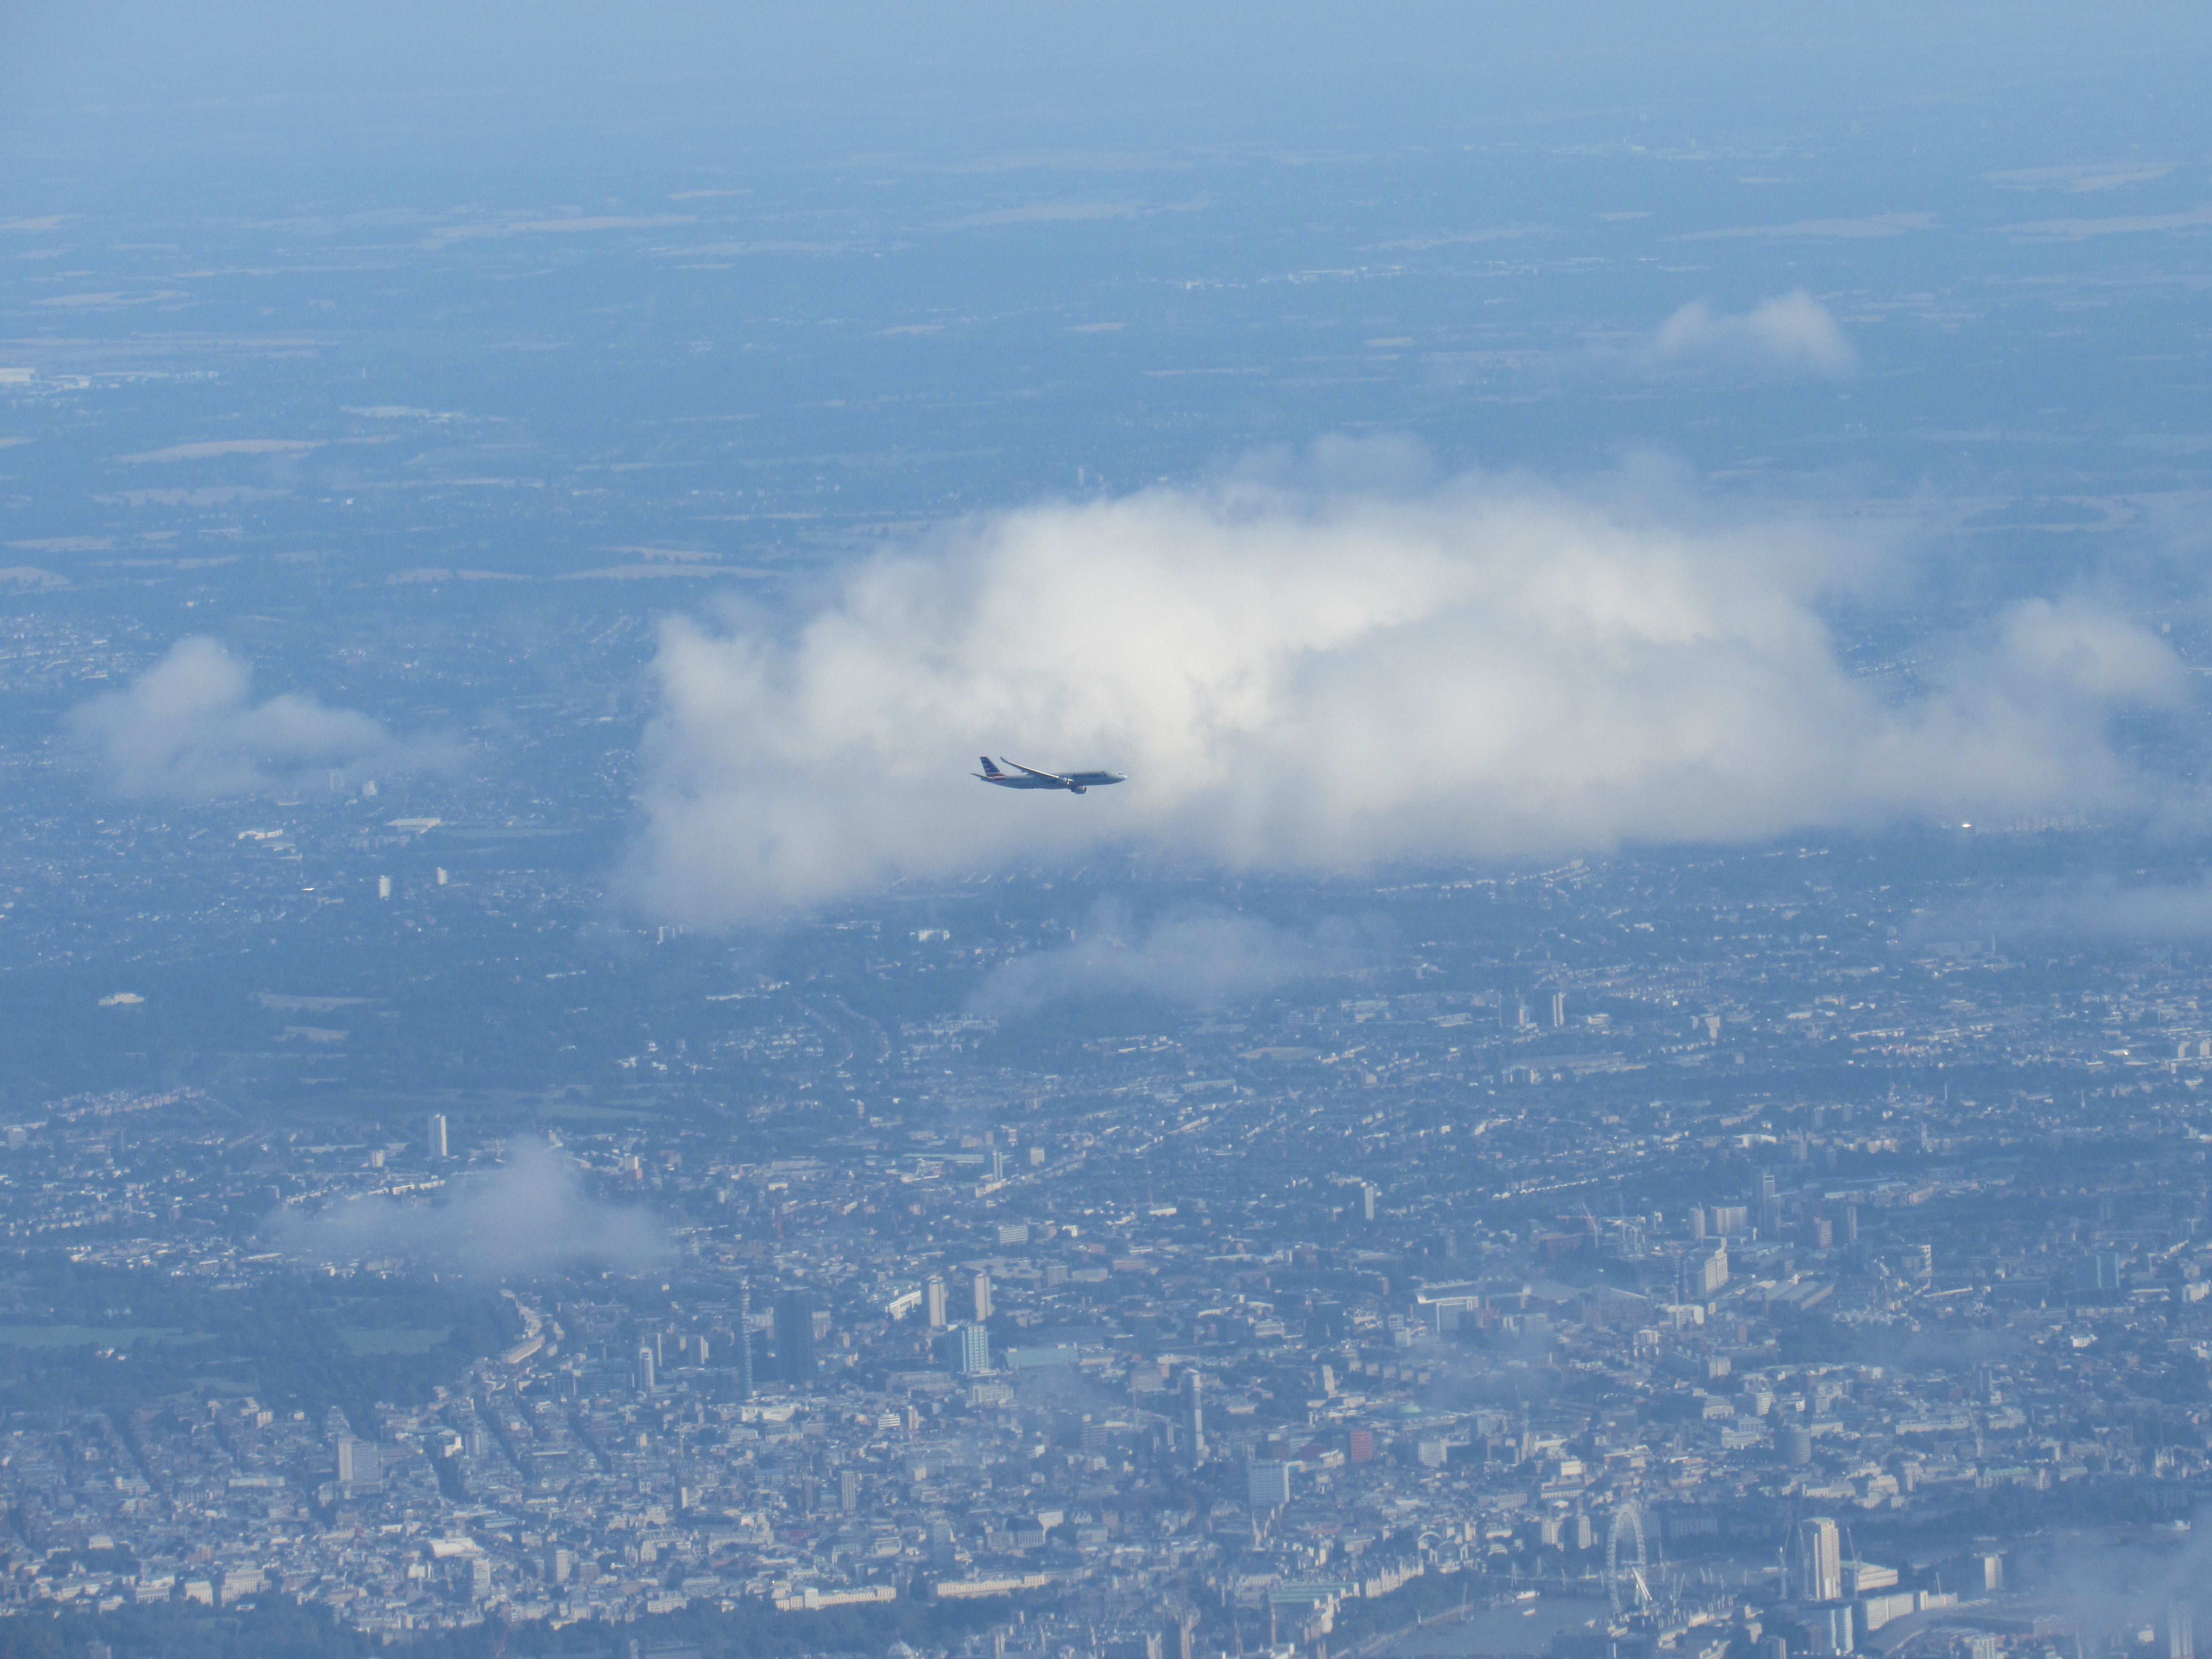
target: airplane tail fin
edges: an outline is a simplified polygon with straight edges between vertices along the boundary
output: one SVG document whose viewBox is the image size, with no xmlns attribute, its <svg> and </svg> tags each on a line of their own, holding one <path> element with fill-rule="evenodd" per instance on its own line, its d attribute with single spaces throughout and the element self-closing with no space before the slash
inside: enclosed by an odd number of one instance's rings
<svg viewBox="0 0 2212 1659">
<path fill-rule="evenodd" d="M 984 777 L 988 778 L 995 778 L 1003 775 L 999 768 L 988 756 L 979 757 Z"/>
</svg>

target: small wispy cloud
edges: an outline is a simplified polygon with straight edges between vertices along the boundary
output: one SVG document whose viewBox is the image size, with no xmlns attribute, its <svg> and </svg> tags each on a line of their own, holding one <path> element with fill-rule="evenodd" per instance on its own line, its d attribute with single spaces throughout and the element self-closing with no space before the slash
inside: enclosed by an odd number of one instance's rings
<svg viewBox="0 0 2212 1659">
<path fill-rule="evenodd" d="M 1051 201 L 998 210 L 983 210 L 937 222 L 932 228 L 940 231 L 1133 218 L 1162 213 L 1199 212 L 1211 204 L 1205 198 L 1182 202 L 1158 203 L 1145 201 Z"/>
<path fill-rule="evenodd" d="M 31 302 L 40 307 L 73 311 L 115 311 L 143 305 L 190 299 L 190 294 L 178 290 L 161 290 L 139 293 L 116 291 L 87 292 L 43 298 Z"/>
<path fill-rule="evenodd" d="M 288 455 L 309 452 L 321 447 L 321 441 L 246 439 L 185 443 L 155 450 L 120 456 L 119 459 L 127 463 L 164 463 L 203 459 L 234 455 Z"/>
<path fill-rule="evenodd" d="M 312 1216 L 286 1210 L 272 1221 L 268 1233 L 277 1248 L 304 1260 L 339 1263 L 402 1256 L 428 1270 L 492 1279 L 590 1265 L 642 1268 L 664 1255 L 668 1243 L 658 1222 L 641 1207 L 610 1203 L 590 1194 L 576 1160 L 544 1140 L 526 1139 L 509 1145 L 505 1162 L 485 1174 L 464 1176 L 429 1205 L 380 1196 L 359 1198 Z"/>
<path fill-rule="evenodd" d="M 84 762 L 114 793 L 137 798 L 193 800 L 261 793 L 307 769 L 391 773 L 442 768 L 456 758 L 448 744 L 398 739 L 367 714 L 329 706 L 300 693 L 283 693 L 258 702 L 251 699 L 251 670 L 214 639 L 196 635 L 178 641 L 162 659 L 123 689 L 82 704 L 64 717 L 64 729 Z"/>
<path fill-rule="evenodd" d="M 455 241 L 475 239 L 500 239 L 525 235 L 592 234 L 631 230 L 661 229 L 697 222 L 696 215 L 645 215 L 641 216 L 586 216 L 506 219 L 441 227 L 428 236 L 423 246 L 434 251 Z"/>
<path fill-rule="evenodd" d="M 2010 950 L 2069 951 L 2084 945 L 2198 943 L 2212 938 L 2212 885 L 2202 881 L 2122 882 L 2110 876 L 2101 876 L 2031 894 L 2017 893 L 1942 907 L 1916 918 L 1906 936 L 1914 942 L 1960 939 L 1994 939 Z"/>
<path fill-rule="evenodd" d="M 2063 218 L 2018 223 L 2000 228 L 2006 233 L 2024 240 L 2064 241 L 2086 240 L 2101 236 L 2146 234 L 2212 227 L 2212 204 L 2171 213 L 2087 218 Z"/>
<path fill-rule="evenodd" d="M 1461 233 L 1441 233 L 1417 235 L 1369 245 L 1372 251 L 1424 251 L 1438 247 L 1515 240 L 1554 234 L 1554 228 L 1547 223 L 1510 225 Z"/>
<path fill-rule="evenodd" d="M 1668 317 L 1642 355 L 1650 366 L 1844 377 L 1855 374 L 1859 362 L 1856 349 L 1826 307 L 1804 290 L 1798 290 L 1765 301 L 1746 313 L 1717 313 L 1703 300 L 1689 302 Z"/>
<path fill-rule="evenodd" d="M 1727 228 L 1680 234 L 1668 240 L 1683 242 L 1735 239 L 1782 240 L 1803 238 L 1856 240 L 1887 238 L 1936 227 L 1936 215 L 1927 212 L 1907 212 L 1877 215 L 1855 218 L 1832 218 L 1802 221 L 1781 225 Z"/>
<path fill-rule="evenodd" d="M 1312 975 L 1342 970 L 1355 956 L 1350 928 L 1340 924 L 1306 939 L 1251 917 L 1217 909 L 1188 909 L 1139 924 L 1125 904 L 1102 901 L 1068 945 L 1017 958 L 995 971 L 973 1001 L 975 1012 L 994 1018 L 1018 1015 L 1048 1005 L 1103 995 L 1144 997 L 1202 1006 L 1242 1000 Z"/>
<path fill-rule="evenodd" d="M 2073 194 L 2096 191 L 2155 180 L 2173 171 L 2171 163 L 2115 162 L 2112 163 L 2086 163 L 1998 171 L 1984 175 L 1985 181 L 2002 188 L 2020 190 L 2058 189 Z"/>
</svg>

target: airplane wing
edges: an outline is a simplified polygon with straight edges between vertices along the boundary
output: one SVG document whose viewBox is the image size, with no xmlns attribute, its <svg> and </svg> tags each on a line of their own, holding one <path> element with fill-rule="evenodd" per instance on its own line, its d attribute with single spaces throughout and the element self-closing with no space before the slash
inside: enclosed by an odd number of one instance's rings
<svg viewBox="0 0 2212 1659">
<path fill-rule="evenodd" d="M 1060 775 L 1029 768 L 1018 763 L 1013 763 L 1002 757 L 1000 761 L 1002 765 L 1010 766 L 1028 775 L 1065 786 L 1068 780 Z"/>
</svg>

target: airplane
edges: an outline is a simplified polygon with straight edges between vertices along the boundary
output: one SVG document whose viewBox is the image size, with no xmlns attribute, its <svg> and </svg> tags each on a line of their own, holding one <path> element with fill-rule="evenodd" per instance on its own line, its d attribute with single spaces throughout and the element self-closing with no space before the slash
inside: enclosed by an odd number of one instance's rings
<svg viewBox="0 0 2212 1659">
<path fill-rule="evenodd" d="M 987 782 L 1013 789 L 1058 789 L 1081 795 L 1092 787 L 1101 787 L 1126 781 L 1125 775 L 1100 769 L 1059 775 L 1005 761 L 996 764 L 987 756 L 978 757 L 984 770 L 974 775 Z M 1011 772 L 1001 770 L 1001 764 L 1012 769 Z"/>
</svg>

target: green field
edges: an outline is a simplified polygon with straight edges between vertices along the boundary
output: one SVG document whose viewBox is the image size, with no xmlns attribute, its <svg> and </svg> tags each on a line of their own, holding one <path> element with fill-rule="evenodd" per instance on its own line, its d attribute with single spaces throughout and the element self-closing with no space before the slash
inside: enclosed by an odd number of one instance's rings
<svg viewBox="0 0 2212 1659">
<path fill-rule="evenodd" d="M 130 1410 L 176 1395 L 251 1395 L 274 1409 L 320 1413 L 336 1404 L 356 1422 L 372 1419 L 378 1402 L 416 1405 L 458 1376 L 471 1360 L 515 1341 L 521 1326 L 513 1310 L 481 1286 L 447 1286 L 423 1279 L 272 1273 L 257 1281 L 251 1295 L 228 1294 L 158 1270 L 106 1267 L 44 1250 L 0 1253 L 0 1295 L 9 1300 L 11 1322 L 0 1328 L 0 1411 Z"/>
<path fill-rule="evenodd" d="M 88 1346 L 125 1349 L 140 1339 L 178 1340 L 185 1340 L 182 1330 L 173 1328 L 124 1328 L 54 1325 L 47 1326 L 0 1326 L 0 1345 L 27 1347 L 48 1348 Z M 205 1340 L 204 1337 L 189 1340 Z"/>
<path fill-rule="evenodd" d="M 448 1339 L 452 1327 L 428 1328 L 341 1328 L 339 1334 L 352 1353 L 358 1355 L 386 1354 L 417 1354 L 426 1352 Z"/>
</svg>

